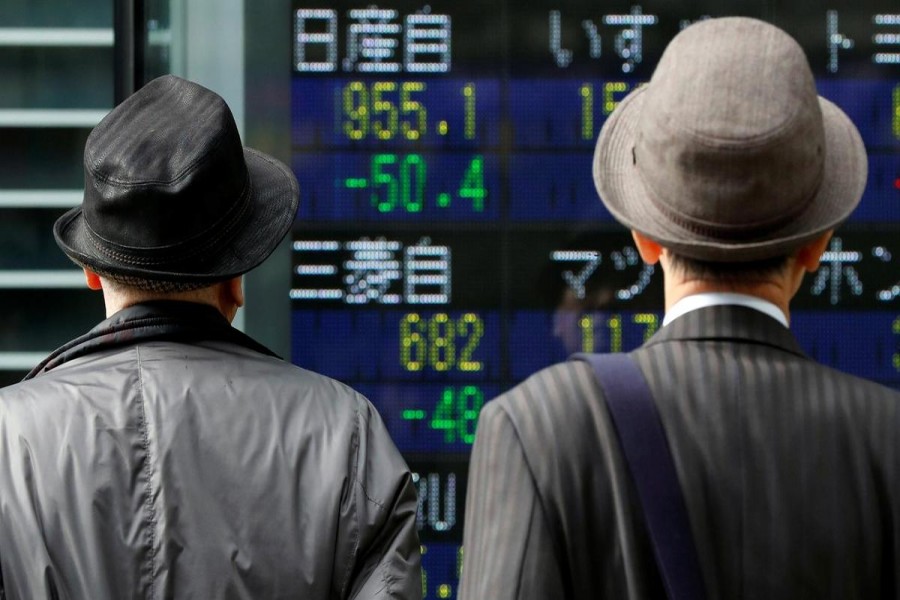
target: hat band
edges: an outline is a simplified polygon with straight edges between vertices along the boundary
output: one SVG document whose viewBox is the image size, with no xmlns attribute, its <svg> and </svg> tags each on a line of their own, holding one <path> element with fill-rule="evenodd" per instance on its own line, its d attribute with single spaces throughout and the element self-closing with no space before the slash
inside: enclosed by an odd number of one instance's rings
<svg viewBox="0 0 900 600">
<path fill-rule="evenodd" d="M 817 196 L 819 192 L 823 178 L 821 176 L 822 166 L 820 166 L 820 176 L 816 177 L 816 184 L 804 198 L 789 210 L 771 219 L 750 223 L 742 223 L 728 224 L 705 221 L 677 211 L 660 199 L 652 186 L 648 184 L 643 175 L 642 171 L 637 165 L 637 154 L 634 147 L 632 147 L 633 164 L 647 196 L 654 207 L 670 221 L 682 229 L 703 237 L 721 240 L 747 241 L 774 233 L 807 210 Z"/>
<path fill-rule="evenodd" d="M 165 248 L 139 248 L 120 245 L 100 237 L 85 220 L 85 224 L 91 243 L 99 253 L 116 262 L 137 266 L 156 266 L 166 264 L 176 264 L 189 260 L 202 253 L 209 253 L 210 250 L 224 245 L 234 237 L 250 206 L 250 198 L 252 194 L 252 179 L 248 176 L 238 202 L 232 205 L 231 209 L 217 222 L 205 231 L 191 239 Z"/>
</svg>

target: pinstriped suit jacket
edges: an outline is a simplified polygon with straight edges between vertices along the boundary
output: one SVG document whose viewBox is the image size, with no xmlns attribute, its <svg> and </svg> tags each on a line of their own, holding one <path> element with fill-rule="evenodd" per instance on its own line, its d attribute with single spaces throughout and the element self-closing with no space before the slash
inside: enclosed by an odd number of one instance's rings
<svg viewBox="0 0 900 600">
<path fill-rule="evenodd" d="M 691 312 L 675 320 L 633 353 L 654 394 L 681 482 L 709 599 L 900 598 L 900 393 L 825 367 L 804 356 L 790 332 L 766 315 L 745 307 L 717 306 Z M 637 504 L 637 498 L 591 366 L 579 361 L 550 366 L 484 407 L 480 418 L 470 469 L 464 538 L 465 555 L 460 597 L 466 600 L 588 598 L 639 599 L 664 597 Z"/>
</svg>

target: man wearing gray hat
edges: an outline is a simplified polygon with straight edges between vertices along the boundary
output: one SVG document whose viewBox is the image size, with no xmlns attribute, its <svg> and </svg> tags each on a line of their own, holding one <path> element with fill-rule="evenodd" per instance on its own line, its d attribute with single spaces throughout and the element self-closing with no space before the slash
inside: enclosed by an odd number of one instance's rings
<svg viewBox="0 0 900 600">
<path fill-rule="evenodd" d="M 229 324 L 243 301 L 241 276 L 267 258 L 290 229 L 298 204 L 297 182 L 289 169 L 271 157 L 242 146 L 232 115 L 220 96 L 192 82 L 166 75 L 149 83 L 106 116 L 88 137 L 84 155 L 85 191 L 83 204 L 60 217 L 53 230 L 61 249 L 85 270 L 88 286 L 103 292 L 108 319 L 53 353 L 21 383 L 0 392 L 0 597 L 117 600 L 125 598 L 416 599 L 421 597 L 420 553 L 416 530 L 416 497 L 410 474 L 375 410 L 367 400 L 341 383 L 290 365 Z"/>
<path fill-rule="evenodd" d="M 631 355 L 608 357 L 636 367 L 637 378 L 626 378 L 626 368 L 600 379 L 589 361 L 576 360 L 546 368 L 483 408 L 470 469 L 464 538 L 465 556 L 461 597 L 467 600 L 518 598 L 675 598 L 683 575 L 698 573 L 690 598 L 897 598 L 900 584 L 900 393 L 820 365 L 804 355 L 789 330 L 789 304 L 806 272 L 814 271 L 833 231 L 856 207 L 865 187 L 867 162 L 861 137 L 844 112 L 817 94 L 811 71 L 800 46 L 780 29 L 751 18 L 705 20 L 682 31 L 667 47 L 650 82 L 629 95 L 605 123 L 596 147 L 593 175 L 599 195 L 614 216 L 631 230 L 643 260 L 661 265 L 665 282 L 666 325 Z M 650 427 L 634 430 L 629 419 L 644 386 L 663 445 Z M 669 462 L 675 495 L 665 486 L 646 486 L 647 479 L 660 482 Z M 684 530 L 666 535 L 683 514 Z"/>
</svg>

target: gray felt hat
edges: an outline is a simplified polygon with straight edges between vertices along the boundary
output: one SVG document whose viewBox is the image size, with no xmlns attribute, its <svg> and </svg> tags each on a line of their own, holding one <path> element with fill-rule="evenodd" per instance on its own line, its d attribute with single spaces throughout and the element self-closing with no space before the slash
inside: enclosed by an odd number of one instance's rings
<svg viewBox="0 0 900 600">
<path fill-rule="evenodd" d="M 594 153 L 593 176 L 599 196 L 617 220 L 679 254 L 705 261 L 751 261 L 787 254 L 846 219 L 861 199 L 867 176 L 867 160 L 862 140 L 854 124 L 838 107 L 817 95 L 814 78 L 802 49 L 787 33 L 769 24 L 751 18 L 731 17 L 704 21 L 684 29 L 666 48 L 649 83 L 633 91 L 619 105 L 602 128 Z"/>
</svg>

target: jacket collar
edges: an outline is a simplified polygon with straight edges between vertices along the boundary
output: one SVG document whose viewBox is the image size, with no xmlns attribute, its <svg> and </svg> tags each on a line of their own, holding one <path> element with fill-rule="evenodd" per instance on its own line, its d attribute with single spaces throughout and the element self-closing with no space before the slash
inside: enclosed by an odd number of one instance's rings
<svg viewBox="0 0 900 600">
<path fill-rule="evenodd" d="M 748 307 L 733 305 L 717 305 L 699 309 L 686 313 L 659 330 L 646 342 L 645 346 L 650 346 L 671 341 L 682 341 L 691 340 L 744 342 L 771 346 L 800 356 L 807 357 L 792 333 L 780 323 L 768 315 Z"/>
<path fill-rule="evenodd" d="M 139 304 L 123 309 L 97 325 L 87 333 L 69 342 L 53 352 L 30 372 L 25 378 L 25 381 L 78 357 L 112 348 L 150 341 L 170 340 L 183 342 L 226 341 L 272 356 L 277 357 L 272 351 L 230 325 L 221 313 L 211 306 L 196 303 L 175 301 L 154 301 Z"/>
</svg>

